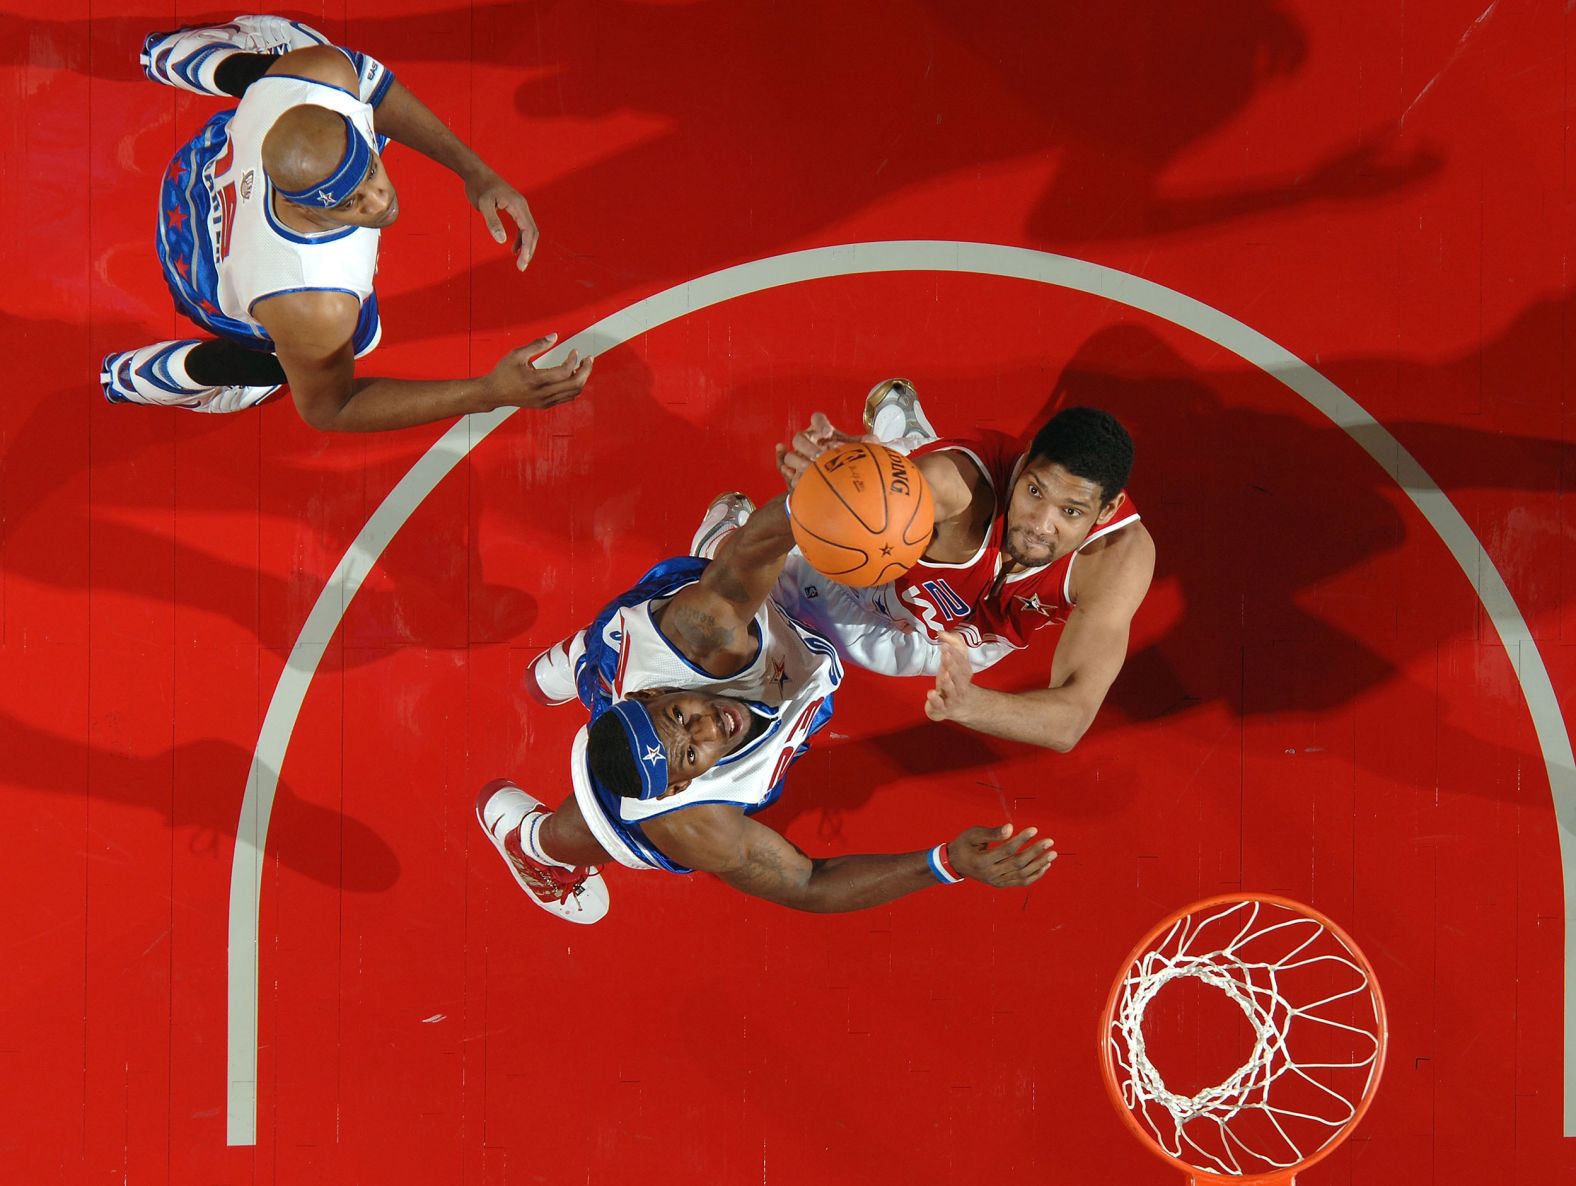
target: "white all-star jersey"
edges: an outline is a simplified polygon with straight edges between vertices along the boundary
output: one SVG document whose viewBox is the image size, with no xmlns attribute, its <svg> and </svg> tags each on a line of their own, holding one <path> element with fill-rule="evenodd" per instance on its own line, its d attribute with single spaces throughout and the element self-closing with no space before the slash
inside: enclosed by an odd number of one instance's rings
<svg viewBox="0 0 1576 1186">
<path fill-rule="evenodd" d="M 372 100 L 330 84 L 286 74 L 266 74 L 251 84 L 236 109 L 218 113 L 172 160 L 162 191 L 158 246 L 166 277 L 183 312 L 215 333 L 260 349 L 273 350 L 272 340 L 253 314 L 256 304 L 268 297 L 306 291 L 338 291 L 352 295 L 363 308 L 354 343 L 358 358 L 376 345 L 378 322 L 373 286 L 380 236 L 378 228 L 351 226 L 306 235 L 283 224 L 274 211 L 274 191 L 262 166 L 262 141 L 283 112 L 301 103 L 321 106 L 343 114 L 375 150 L 387 142 L 375 132 L 373 105 L 392 79 L 373 59 L 363 59 L 362 87 Z"/>
<path fill-rule="evenodd" d="M 685 688 L 745 700 L 766 728 L 676 795 L 647 800 L 620 797 L 594 782 L 586 758 L 588 728 L 580 729 L 572 746 L 571 771 L 577 803 L 597 841 L 623 865 L 685 873 L 692 871 L 664 856 L 645 836 L 641 826 L 647 820 L 701 804 L 730 803 L 753 815 L 780 796 L 788 766 L 808 748 L 808 739 L 831 719 L 833 693 L 843 678 L 843 667 L 832 644 L 767 598 L 749 626 L 757 644 L 754 657 L 734 674 L 720 678 L 695 667 L 657 627 L 654 616 L 678 591 L 698 578 L 708 561 L 687 556 L 658 564 L 636 587 L 606 607 L 585 633 L 585 653 L 576 664 L 577 686 L 594 720 L 615 701 L 646 688 Z"/>
</svg>

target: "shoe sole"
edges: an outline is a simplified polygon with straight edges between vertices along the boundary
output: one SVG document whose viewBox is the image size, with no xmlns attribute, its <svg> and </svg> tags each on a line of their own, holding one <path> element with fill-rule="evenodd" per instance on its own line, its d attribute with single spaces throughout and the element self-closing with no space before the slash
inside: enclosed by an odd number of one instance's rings
<svg viewBox="0 0 1576 1186">
<path fill-rule="evenodd" d="M 508 871 L 527 898 L 535 905 L 554 916 L 575 924 L 590 925 L 600 921 L 607 913 L 609 898 L 606 885 L 599 872 L 590 874 L 582 886 L 582 892 L 562 902 L 551 903 L 542 901 L 519 873 L 504 846 L 503 838 L 495 833 L 486 823 L 484 812 L 486 804 L 500 791 L 510 789 L 518 791 L 539 808 L 540 803 L 507 780 L 496 780 L 482 787 L 475 802 L 475 814 L 479 825 L 502 859 Z M 527 817 L 534 808 L 529 809 L 509 827 L 507 819 L 500 819 L 499 824 L 505 835 Z"/>
<path fill-rule="evenodd" d="M 892 388 L 901 385 L 907 387 L 911 392 L 915 390 L 913 385 L 909 380 L 901 378 L 891 378 L 877 383 L 867 395 L 863 415 L 863 422 L 866 432 L 874 432 L 873 423 L 879 403 Z"/>
</svg>

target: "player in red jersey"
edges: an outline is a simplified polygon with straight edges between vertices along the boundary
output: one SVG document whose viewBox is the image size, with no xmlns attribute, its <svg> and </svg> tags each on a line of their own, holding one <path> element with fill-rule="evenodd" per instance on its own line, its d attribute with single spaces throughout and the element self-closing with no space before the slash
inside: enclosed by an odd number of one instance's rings
<svg viewBox="0 0 1576 1186">
<path fill-rule="evenodd" d="M 1067 752 L 1085 734 L 1125 660 L 1131 622 L 1152 581 L 1155 546 L 1125 488 L 1134 454 L 1131 438 L 1115 417 L 1094 408 L 1066 408 L 1045 424 L 1027 447 L 1003 434 L 985 431 L 963 438 L 937 439 L 906 380 L 889 380 L 872 389 L 865 410 L 872 436 L 911 454 L 932 487 L 936 519 L 934 535 L 920 562 L 897 582 L 873 589 L 852 591 L 800 564 L 800 612 L 857 664 L 885 674 L 936 676 L 924 708 L 931 720 L 951 720 L 981 732 Z M 973 675 L 1027 644 L 1034 631 L 1060 625 L 1047 688 L 1005 694 L 975 684 Z M 804 469 L 822 450 L 851 439 L 818 412 L 808 427 L 778 449 L 778 464 L 791 489 Z"/>
</svg>

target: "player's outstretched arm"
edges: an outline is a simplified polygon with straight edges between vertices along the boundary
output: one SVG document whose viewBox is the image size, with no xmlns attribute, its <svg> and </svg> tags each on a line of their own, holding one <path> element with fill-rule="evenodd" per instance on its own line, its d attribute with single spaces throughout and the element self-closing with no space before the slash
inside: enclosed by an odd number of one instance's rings
<svg viewBox="0 0 1576 1186">
<path fill-rule="evenodd" d="M 941 884 L 930 863 L 930 851 L 899 854 L 863 854 L 813 860 L 779 834 L 732 808 L 694 808 L 646 822 L 646 831 L 667 856 L 698 870 L 709 872 L 741 892 L 801 911 L 825 913 L 854 911 L 881 905 L 913 892 Z M 952 870 L 959 877 L 1002 888 L 1030 886 L 1046 873 L 1056 856 L 1051 839 L 1037 840 L 1034 827 L 1014 834 L 1011 824 L 995 828 L 972 827 L 944 846 Z M 671 820 L 670 830 L 652 829 Z"/>
<path fill-rule="evenodd" d="M 553 345 L 553 335 L 508 353 L 488 375 L 471 379 L 437 380 L 357 379 L 351 342 L 360 308 L 352 295 L 334 292 L 308 292 L 270 298 L 257 304 L 254 314 L 273 339 L 299 414 L 309 425 L 322 431 L 363 432 L 398 429 L 506 406 L 545 408 L 576 398 L 590 377 L 592 361 L 573 352 L 559 367 L 537 369 L 529 359 Z"/>
<path fill-rule="evenodd" d="M 785 497 L 779 496 L 755 510 L 743 526 L 729 536 L 697 582 L 679 591 L 661 612 L 657 620 L 660 631 L 694 663 L 714 675 L 730 675 L 752 659 L 757 644 L 748 627 L 777 580 L 794 543 L 785 508 Z"/>
<path fill-rule="evenodd" d="M 463 180 L 467 200 L 481 213 L 494 240 L 501 244 L 508 244 L 520 270 L 524 270 L 534 253 L 540 234 L 525 198 L 444 124 L 420 99 L 396 79 L 376 108 L 375 124 L 378 132 L 417 151 L 450 169 Z M 514 225 L 512 238 L 500 216 L 506 213 Z"/>
<path fill-rule="evenodd" d="M 1081 591 L 1079 604 L 1071 611 L 1055 651 L 1049 687 L 1007 694 L 975 685 L 966 647 L 959 636 L 945 632 L 938 640 L 942 660 L 934 688 L 926 695 L 925 712 L 934 721 L 950 720 L 980 732 L 1065 752 L 1073 748 L 1090 726 L 1125 661 L 1133 617 L 1149 587 L 1154 567 L 1154 546 L 1147 533 L 1135 526 L 1121 553 L 1101 559 L 1100 576 Z"/>
</svg>

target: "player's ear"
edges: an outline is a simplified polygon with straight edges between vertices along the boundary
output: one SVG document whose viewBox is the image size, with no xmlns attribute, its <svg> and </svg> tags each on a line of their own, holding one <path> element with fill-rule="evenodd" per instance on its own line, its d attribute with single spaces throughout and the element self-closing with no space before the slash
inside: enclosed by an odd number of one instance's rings
<svg viewBox="0 0 1576 1186">
<path fill-rule="evenodd" d="M 675 784 L 670 784 L 667 788 L 661 795 L 657 796 L 658 800 L 667 798 L 677 794 L 687 789 L 691 781 L 687 779 L 683 781 Z"/>
<path fill-rule="evenodd" d="M 625 698 L 644 702 L 649 701 L 672 690 L 664 688 L 648 688 L 627 693 Z"/>
<path fill-rule="evenodd" d="M 1108 522 L 1126 502 L 1126 496 L 1125 491 L 1118 491 L 1114 497 L 1099 510 L 1096 520 L 1096 526 L 1103 525 Z"/>
</svg>

